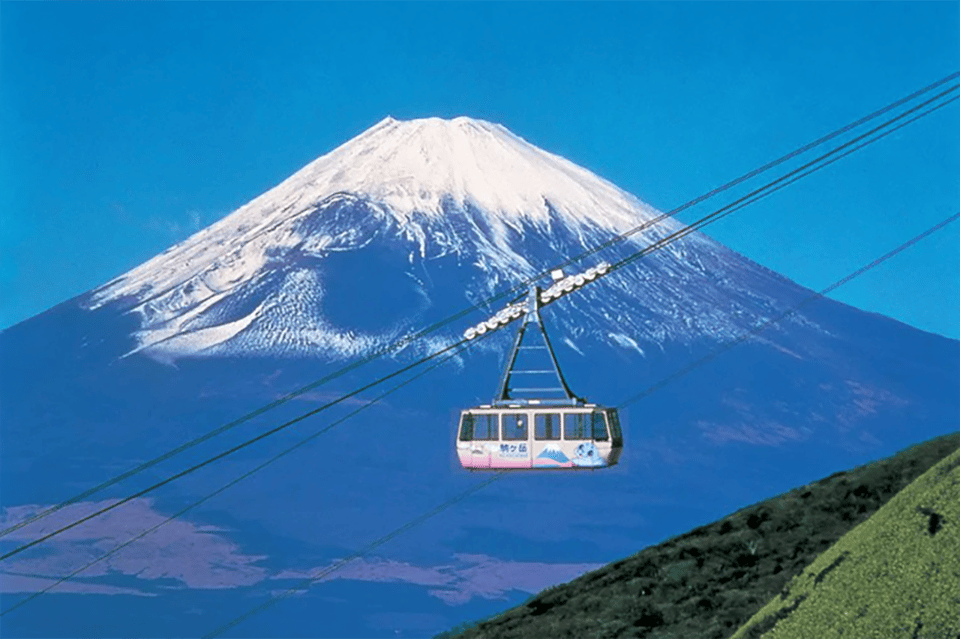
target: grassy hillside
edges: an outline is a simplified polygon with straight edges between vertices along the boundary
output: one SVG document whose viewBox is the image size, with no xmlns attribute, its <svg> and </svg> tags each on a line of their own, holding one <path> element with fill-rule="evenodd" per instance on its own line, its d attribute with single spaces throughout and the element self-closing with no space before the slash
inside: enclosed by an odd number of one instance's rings
<svg viewBox="0 0 960 639">
<path fill-rule="evenodd" d="M 914 639 L 960 639 L 960 451 L 956 451 L 929 470 L 893 498 L 871 518 L 848 533 L 787 584 L 783 590 L 734 635 L 732 639 L 878 638 L 907 637 Z"/>
<path fill-rule="evenodd" d="M 874 463 L 835 475 L 741 510 L 725 518 L 654 546 L 562 585 L 544 591 L 518 607 L 490 619 L 442 633 L 437 638 L 504 639 L 637 637 L 647 639 L 727 639 L 819 556 L 858 524 L 862 523 L 910 483 L 960 447 L 960 432 L 931 440 Z"/>
</svg>

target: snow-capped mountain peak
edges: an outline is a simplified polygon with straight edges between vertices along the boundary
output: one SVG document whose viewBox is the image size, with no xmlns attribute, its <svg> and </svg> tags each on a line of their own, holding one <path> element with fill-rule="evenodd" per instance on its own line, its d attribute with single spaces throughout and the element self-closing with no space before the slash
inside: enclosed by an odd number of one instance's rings
<svg viewBox="0 0 960 639">
<path fill-rule="evenodd" d="M 561 157 L 539 149 L 499 125 L 471 118 L 398 120 L 389 117 L 322 157 L 223 219 L 92 293 L 90 307 L 123 302 L 139 315 L 138 348 L 165 357 L 222 353 L 303 354 L 346 357 L 361 353 L 415 326 L 435 307 L 483 297 L 605 241 L 658 215 L 657 211 L 603 179 Z M 712 291 L 719 282 L 731 283 L 731 270 L 743 270 L 736 256 L 703 236 L 693 235 L 628 275 L 614 275 L 608 283 L 617 286 L 633 308 L 629 313 L 589 303 L 591 313 L 603 326 L 592 329 L 606 341 L 642 352 L 639 342 L 723 331 L 732 325 L 715 306 L 724 296 Z M 667 220 L 632 238 L 618 250 L 631 251 L 680 227 L 677 222 Z"/>
<path fill-rule="evenodd" d="M 568 221 L 585 221 L 622 230 L 636 224 L 636 212 L 644 206 L 633 196 L 563 158 L 537 148 L 500 125 L 464 117 L 448 120 L 433 118 L 399 121 L 388 117 L 362 134 L 307 166 L 278 188 L 295 192 L 306 190 L 318 193 L 346 192 L 365 195 L 381 203 L 400 219 L 418 213 L 436 216 L 444 215 L 443 202 L 447 200 L 460 207 L 468 205 L 509 218 L 521 217 L 544 222 L 549 217 L 548 202 Z"/>
</svg>

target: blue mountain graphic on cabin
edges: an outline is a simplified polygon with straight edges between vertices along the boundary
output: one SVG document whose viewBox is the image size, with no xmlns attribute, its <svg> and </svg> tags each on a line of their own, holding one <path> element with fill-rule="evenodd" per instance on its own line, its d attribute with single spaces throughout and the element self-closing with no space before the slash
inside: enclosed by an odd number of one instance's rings
<svg viewBox="0 0 960 639">
<path fill-rule="evenodd" d="M 537 459 L 550 459 L 561 463 L 565 463 L 569 461 L 569 458 L 558 448 L 551 448 L 547 447 L 537 457 Z"/>
</svg>

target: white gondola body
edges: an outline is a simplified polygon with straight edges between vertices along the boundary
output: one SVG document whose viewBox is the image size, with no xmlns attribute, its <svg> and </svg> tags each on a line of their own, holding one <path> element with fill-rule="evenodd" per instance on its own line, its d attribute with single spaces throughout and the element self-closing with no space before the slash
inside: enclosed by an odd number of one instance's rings
<svg viewBox="0 0 960 639">
<path fill-rule="evenodd" d="M 618 462 L 623 446 L 622 434 L 616 409 L 587 404 L 582 406 L 498 406 L 486 405 L 462 411 L 456 443 L 459 461 L 464 468 L 475 470 L 482 469 L 593 469 L 613 466 Z"/>
</svg>

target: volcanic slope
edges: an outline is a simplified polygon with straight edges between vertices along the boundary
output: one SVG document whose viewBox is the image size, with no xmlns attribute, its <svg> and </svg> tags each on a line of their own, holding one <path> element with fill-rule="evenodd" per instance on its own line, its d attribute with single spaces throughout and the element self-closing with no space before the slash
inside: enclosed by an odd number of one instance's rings
<svg viewBox="0 0 960 639">
<path fill-rule="evenodd" d="M 957 561 L 960 479 L 960 432 L 920 443 L 891 457 L 834 475 L 756 504 L 566 583 L 542 592 L 521 606 L 492 618 L 437 635 L 437 639 L 589 638 L 638 637 L 645 639 L 725 639 L 749 619 L 734 638 L 838 637 L 841 624 L 848 637 L 906 637 L 922 623 L 926 630 L 915 637 L 956 637 L 958 632 L 957 603 L 960 596 Z M 768 633 L 771 615 L 777 620 L 788 617 Z M 936 634 L 937 627 L 952 629 L 953 634 Z M 939 515 L 937 533 L 933 531 L 934 512 Z M 897 622 L 908 629 L 899 633 Z"/>
</svg>

